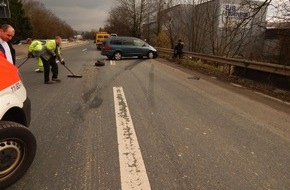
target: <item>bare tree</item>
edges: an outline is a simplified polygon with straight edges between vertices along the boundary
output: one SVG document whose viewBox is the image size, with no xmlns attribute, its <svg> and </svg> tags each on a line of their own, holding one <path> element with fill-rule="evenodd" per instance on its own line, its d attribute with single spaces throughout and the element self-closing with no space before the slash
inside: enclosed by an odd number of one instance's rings
<svg viewBox="0 0 290 190">
<path fill-rule="evenodd" d="M 172 22 L 179 22 L 180 25 L 175 30 L 180 31 L 179 35 L 188 40 L 188 49 L 198 52 L 226 56 L 234 56 L 243 53 L 247 49 L 252 50 L 257 48 L 253 43 L 255 37 L 261 39 L 262 30 L 264 30 L 266 10 L 266 8 L 272 0 L 266 0 L 263 2 L 243 1 L 243 3 L 239 3 L 236 1 L 231 1 L 224 3 L 222 3 L 227 1 L 190 0 L 192 1 L 187 1 L 187 5 L 181 7 L 175 6 L 170 9 L 180 10 L 172 16 L 171 14 Z M 250 44 L 252 48 L 248 48 Z M 191 8 L 188 8 L 190 4 Z"/>
<path fill-rule="evenodd" d="M 130 23 L 129 16 L 125 15 L 128 13 L 124 12 L 124 11 L 122 7 L 119 6 L 114 8 L 109 12 L 109 18 L 108 18 L 106 23 L 105 30 L 115 33 L 119 34 L 117 35 L 122 35 L 126 36 L 127 35 L 131 35 L 131 27 Z"/>
<path fill-rule="evenodd" d="M 167 21 L 166 19 L 167 15 L 164 11 L 172 6 L 171 5 L 172 0 L 146 0 L 146 10 L 144 16 L 145 14 L 145 19 L 142 25 L 142 31 L 143 37 L 147 39 L 149 41 L 154 43 L 155 44 L 161 45 L 162 44 L 167 35 L 165 33 L 162 28 Z M 165 43 L 167 44 L 167 40 L 165 39 Z"/>
<path fill-rule="evenodd" d="M 24 6 L 25 13 L 30 19 L 31 24 L 33 28 L 33 33 L 32 37 L 35 38 L 42 39 L 53 38 L 58 35 L 63 37 L 64 38 L 70 38 L 74 37 L 74 32 L 72 28 L 64 21 L 59 18 L 50 10 L 45 7 L 44 4 L 37 1 L 29 0 L 28 0 L 24 2 Z"/>
<path fill-rule="evenodd" d="M 106 25 L 107 28 L 114 28 L 115 31 L 119 30 L 123 33 L 121 26 L 127 30 L 125 31 L 129 31 L 129 35 L 141 38 L 143 37 L 152 42 L 161 31 L 162 33 L 162 24 L 164 16 L 163 12 L 168 6 L 168 2 L 172 1 L 170 0 L 115 0 L 118 2 L 117 6 L 113 8 L 110 12 L 109 18 Z M 119 31 L 116 33 L 120 33 Z"/>
<path fill-rule="evenodd" d="M 271 9 L 272 13 L 271 16 L 270 21 L 281 22 L 290 22 L 290 4 L 289 0 L 280 0 L 273 2 L 271 5 Z"/>
<path fill-rule="evenodd" d="M 269 9 L 270 16 L 268 19 L 268 27 L 265 43 L 264 50 L 266 58 L 272 62 L 273 62 L 284 65 L 290 65 L 290 45 L 289 47 L 290 41 L 290 4 L 289 0 L 276 0 L 271 3 L 270 10 Z"/>
<path fill-rule="evenodd" d="M 145 0 L 116 0 L 119 4 L 119 6 L 116 10 L 122 11 L 123 16 L 121 17 L 124 19 L 128 22 L 128 26 L 130 26 L 130 31 L 131 35 L 137 37 L 141 37 L 142 24 L 144 23 L 146 11 L 147 11 L 147 1 Z"/>
</svg>

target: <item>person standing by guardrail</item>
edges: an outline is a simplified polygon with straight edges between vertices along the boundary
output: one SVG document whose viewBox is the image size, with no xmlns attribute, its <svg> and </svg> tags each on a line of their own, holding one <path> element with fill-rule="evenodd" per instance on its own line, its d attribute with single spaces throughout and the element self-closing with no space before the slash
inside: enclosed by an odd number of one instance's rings
<svg viewBox="0 0 290 190">
<path fill-rule="evenodd" d="M 173 60 L 174 59 L 178 57 L 180 59 L 182 59 L 183 49 L 184 44 L 181 39 L 180 39 L 174 48 Z"/>
</svg>

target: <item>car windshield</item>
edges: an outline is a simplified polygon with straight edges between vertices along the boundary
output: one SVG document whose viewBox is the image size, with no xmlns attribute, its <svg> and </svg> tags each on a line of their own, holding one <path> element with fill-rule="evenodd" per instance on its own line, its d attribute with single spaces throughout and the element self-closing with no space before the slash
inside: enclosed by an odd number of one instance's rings
<svg viewBox="0 0 290 190">
<path fill-rule="evenodd" d="M 136 46 L 144 46 L 146 43 L 143 41 L 139 39 L 138 39 L 134 40 L 135 47 Z"/>
</svg>

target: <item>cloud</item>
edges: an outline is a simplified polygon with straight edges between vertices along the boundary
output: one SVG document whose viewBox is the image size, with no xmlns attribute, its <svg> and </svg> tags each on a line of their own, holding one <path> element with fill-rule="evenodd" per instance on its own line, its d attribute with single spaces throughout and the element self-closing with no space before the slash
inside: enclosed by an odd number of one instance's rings
<svg viewBox="0 0 290 190">
<path fill-rule="evenodd" d="M 92 29 L 98 29 L 99 27 L 103 27 L 108 17 L 108 12 L 105 10 L 100 10 L 99 8 L 89 9 L 89 10 L 85 8 L 81 7 L 76 7 L 70 6 L 72 7 L 66 7 L 66 9 L 62 9 L 61 7 L 57 7 L 53 8 L 53 12 L 54 12 L 56 16 L 65 21 L 75 30 L 84 31 L 89 31 Z"/>
<path fill-rule="evenodd" d="M 71 26 L 74 30 L 81 31 L 91 31 L 92 29 L 97 30 L 101 27 L 104 27 L 106 21 L 109 15 L 108 14 L 113 4 L 117 0 L 86 0 L 82 1 L 78 0 L 38 0 L 43 3 L 47 9 L 51 10 L 57 17 L 64 21 Z"/>
</svg>

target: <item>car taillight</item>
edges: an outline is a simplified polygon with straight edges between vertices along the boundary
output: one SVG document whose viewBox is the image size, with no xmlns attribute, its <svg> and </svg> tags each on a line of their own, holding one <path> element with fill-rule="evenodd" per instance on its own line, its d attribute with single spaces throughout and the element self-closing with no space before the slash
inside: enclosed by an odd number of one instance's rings
<svg viewBox="0 0 290 190">
<path fill-rule="evenodd" d="M 106 44 L 107 45 L 103 45 L 103 50 L 111 50 L 112 49 L 111 46 Z"/>
</svg>

